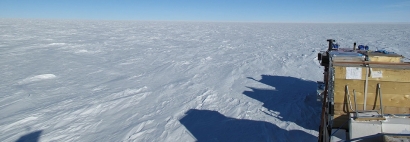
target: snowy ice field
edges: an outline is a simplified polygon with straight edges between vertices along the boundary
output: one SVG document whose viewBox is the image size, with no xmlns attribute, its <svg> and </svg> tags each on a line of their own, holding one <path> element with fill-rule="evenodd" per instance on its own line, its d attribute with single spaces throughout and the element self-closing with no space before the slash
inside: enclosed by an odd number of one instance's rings
<svg viewBox="0 0 410 142">
<path fill-rule="evenodd" d="M 319 66 L 316 56 L 318 52 L 327 48 L 326 39 L 333 38 L 343 47 L 352 47 L 353 42 L 369 45 L 371 50 L 382 49 L 395 52 L 410 58 L 410 24 L 297 24 L 275 23 L 237 23 L 102 21 L 28 20 L 0 19 L 0 141 L 21 141 L 28 140 L 51 141 L 218 141 L 317 141 L 321 103 L 315 101 L 316 81 L 321 81 L 323 68 Z"/>
</svg>

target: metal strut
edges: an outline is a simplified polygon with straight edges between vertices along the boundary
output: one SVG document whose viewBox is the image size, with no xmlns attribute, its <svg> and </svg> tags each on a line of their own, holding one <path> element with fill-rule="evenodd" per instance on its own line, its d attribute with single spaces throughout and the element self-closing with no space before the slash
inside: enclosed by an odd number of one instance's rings
<svg viewBox="0 0 410 142">
<path fill-rule="evenodd" d="M 380 83 L 377 84 L 378 93 L 380 101 L 380 105 L 381 117 L 385 116 L 384 115 L 383 109 L 382 96 L 381 90 Z"/>
<path fill-rule="evenodd" d="M 370 66 L 366 65 L 366 72 L 365 83 L 364 98 L 363 110 L 366 110 L 367 102 L 368 88 L 368 83 L 369 71 L 369 67 Z"/>
<path fill-rule="evenodd" d="M 355 105 L 355 109 L 356 119 L 358 116 L 357 105 L 356 98 L 356 94 L 354 89 L 353 88 L 354 100 Z"/>
</svg>

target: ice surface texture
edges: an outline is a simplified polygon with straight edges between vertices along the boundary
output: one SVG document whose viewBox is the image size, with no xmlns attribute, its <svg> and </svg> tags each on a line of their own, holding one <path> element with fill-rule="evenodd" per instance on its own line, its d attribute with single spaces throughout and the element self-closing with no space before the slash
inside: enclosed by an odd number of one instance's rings
<svg viewBox="0 0 410 142">
<path fill-rule="evenodd" d="M 317 52 L 327 49 L 326 39 L 332 38 L 337 40 L 341 47 L 352 47 L 354 42 L 370 46 L 370 50 L 382 49 L 410 56 L 410 25 L 402 24 L 302 24 L 270 23 L 211 23 L 189 22 L 154 22 L 30 20 L 0 19 L 0 26 L 0 114 L 0 141 L 22 141 L 30 139 L 42 141 L 230 141 L 288 141 L 316 141 L 320 107 L 312 98 L 314 94 L 315 81 L 322 80 L 322 69 L 317 62 Z"/>
</svg>

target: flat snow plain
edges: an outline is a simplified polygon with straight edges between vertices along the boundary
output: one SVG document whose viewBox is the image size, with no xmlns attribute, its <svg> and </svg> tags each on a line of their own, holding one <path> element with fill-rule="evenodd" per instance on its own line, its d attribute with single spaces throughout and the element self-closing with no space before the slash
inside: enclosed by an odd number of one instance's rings
<svg viewBox="0 0 410 142">
<path fill-rule="evenodd" d="M 162 22 L 33 20 L 0 19 L 0 26 L 0 131 L 0 141 L 21 141 L 28 140 L 51 141 L 245 141 L 317 141 L 320 110 L 320 103 L 315 101 L 316 81 L 321 81 L 323 68 L 319 66 L 316 55 L 319 51 L 326 50 L 326 39 L 332 38 L 337 40 L 341 47 L 352 47 L 353 42 L 368 45 L 371 50 L 384 49 L 410 57 L 410 24 L 297 24 L 275 23 L 217 23 L 195 22 Z"/>
</svg>

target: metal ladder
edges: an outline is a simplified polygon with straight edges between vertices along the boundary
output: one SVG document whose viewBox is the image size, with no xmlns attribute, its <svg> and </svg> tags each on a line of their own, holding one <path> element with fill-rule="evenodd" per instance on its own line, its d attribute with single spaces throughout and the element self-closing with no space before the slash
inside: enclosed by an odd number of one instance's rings
<svg viewBox="0 0 410 142">
<path fill-rule="evenodd" d="M 348 85 L 345 86 L 346 90 L 345 89 L 347 97 L 348 101 L 349 102 L 347 102 L 350 108 L 355 114 L 354 119 L 357 120 L 385 120 L 384 115 L 383 109 L 382 96 L 380 83 L 378 83 L 377 86 L 377 94 L 379 98 L 380 102 L 380 109 L 378 110 L 366 110 L 358 111 L 357 109 L 356 94 L 354 89 L 353 88 L 354 101 L 355 109 L 353 110 L 349 92 Z M 365 96 L 364 100 L 368 99 L 366 97 L 368 96 Z M 366 107 L 364 103 L 364 108 L 366 108 Z M 378 111 L 380 111 L 380 114 L 378 114 Z M 374 115 L 376 111 L 377 115 Z M 358 113 L 363 113 L 361 114 Z"/>
</svg>

